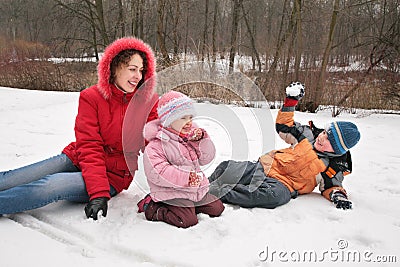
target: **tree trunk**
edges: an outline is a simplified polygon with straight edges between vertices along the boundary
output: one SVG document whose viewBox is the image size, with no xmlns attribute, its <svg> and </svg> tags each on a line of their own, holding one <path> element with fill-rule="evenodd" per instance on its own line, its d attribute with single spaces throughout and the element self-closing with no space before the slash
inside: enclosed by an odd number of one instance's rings
<svg viewBox="0 0 400 267">
<path fill-rule="evenodd" d="M 294 80 L 299 82 L 300 78 L 299 75 L 300 71 L 302 56 L 303 49 L 302 36 L 302 23 L 301 19 L 302 7 L 302 0 L 297 0 L 295 1 L 296 15 L 296 45 L 294 69 L 295 76 Z"/>
<path fill-rule="evenodd" d="M 95 20 L 93 16 L 93 12 L 89 2 L 86 2 L 86 3 L 88 6 L 89 13 L 91 20 L 92 23 L 91 23 L 93 43 L 92 45 L 93 47 L 97 63 L 99 60 L 99 54 L 97 44 L 97 37 L 95 24 Z"/>
<path fill-rule="evenodd" d="M 175 2 L 176 6 L 174 7 L 176 7 L 174 17 L 175 15 L 174 24 L 173 33 L 174 51 L 174 56 L 177 57 L 178 57 L 179 48 L 180 42 L 179 30 L 178 29 L 179 24 L 179 20 L 181 16 L 180 4 L 180 0 L 176 0 Z"/>
<path fill-rule="evenodd" d="M 299 75 L 299 71 L 301 59 L 301 4 L 301 0 L 295 0 L 293 12 L 294 16 L 293 30 L 288 50 L 288 53 L 286 61 L 285 68 L 283 75 L 283 80 L 286 85 L 289 82 L 287 78 L 290 70 L 290 64 L 294 55 L 295 60 L 294 69 L 295 76 L 293 81 L 300 81 Z"/>
<path fill-rule="evenodd" d="M 204 22 L 203 35 L 203 39 L 201 53 L 201 61 L 204 61 L 205 55 L 205 51 L 207 46 L 208 38 L 208 18 L 209 0 L 205 0 L 205 5 Z"/>
<path fill-rule="evenodd" d="M 329 32 L 325 49 L 322 60 L 320 72 L 315 91 L 314 97 L 310 106 L 311 112 L 316 112 L 320 104 L 322 92 L 323 88 L 325 84 L 326 71 L 331 51 L 332 43 L 333 41 L 335 28 L 339 11 L 339 0 L 335 0 L 334 2 L 332 15 L 330 25 Z"/>
<path fill-rule="evenodd" d="M 232 22 L 231 37 L 230 47 L 229 66 L 229 73 L 233 72 L 234 68 L 234 61 L 236 53 L 236 48 L 237 36 L 239 17 L 239 9 L 241 5 L 242 1 L 243 0 L 233 0 L 234 3 L 233 8 Z"/>
<path fill-rule="evenodd" d="M 266 58 L 265 67 L 265 72 L 268 72 L 269 68 L 269 60 L 271 51 L 271 47 L 272 33 L 271 35 L 272 29 L 272 22 L 274 10 L 273 7 L 274 7 L 272 3 L 268 3 L 266 13 L 267 19 L 265 23 L 266 24 L 266 28 L 265 33 L 266 31 L 265 48 L 265 60 Z"/>
<path fill-rule="evenodd" d="M 131 7 L 130 16 L 132 17 L 131 24 L 131 35 L 136 36 L 137 36 L 137 25 L 138 21 L 137 20 L 137 7 L 134 3 L 138 1 L 132 0 L 131 1 Z"/>
<path fill-rule="evenodd" d="M 170 60 L 168 52 L 166 47 L 165 40 L 164 24 L 165 10 L 165 4 L 166 6 L 165 0 L 158 0 L 157 7 L 157 13 L 158 17 L 157 22 L 157 40 L 164 62 L 165 66 L 167 66 L 170 64 Z"/>
<path fill-rule="evenodd" d="M 280 29 L 279 32 L 277 45 L 273 61 L 268 72 L 268 80 L 265 87 L 264 91 L 264 95 L 267 95 L 267 90 L 269 90 L 271 81 L 274 79 L 276 70 L 278 63 L 281 58 L 281 54 L 285 43 L 292 33 L 293 33 L 295 25 L 295 8 L 292 10 L 290 18 L 288 27 L 285 33 L 282 35 L 284 25 L 284 21 L 286 20 L 284 16 L 287 4 L 287 0 L 285 0 L 285 2 L 283 6 L 282 17 L 280 25 Z"/>
<path fill-rule="evenodd" d="M 283 31 L 284 23 L 286 19 L 284 15 L 286 10 L 287 2 L 289 0 L 285 0 L 284 4 L 283 5 L 282 15 L 279 30 L 276 48 L 274 56 L 273 61 L 268 72 L 269 76 L 274 76 L 275 71 L 277 67 L 278 63 L 281 53 L 282 47 L 286 40 L 288 33 L 292 30 L 291 27 L 288 27 L 287 32 L 282 36 Z"/>
<path fill-rule="evenodd" d="M 97 13 L 97 16 L 99 21 L 100 35 L 102 36 L 105 47 L 106 46 L 110 43 L 106 28 L 104 17 L 103 2 L 102 0 L 95 0 L 95 4 Z"/>
<path fill-rule="evenodd" d="M 187 50 L 188 52 L 189 32 L 189 16 L 190 16 L 188 11 L 189 7 L 187 2 L 185 6 L 186 8 L 186 13 L 185 11 L 186 17 L 185 21 L 186 21 L 185 33 L 184 50 L 185 60 L 186 62 Z"/>
<path fill-rule="evenodd" d="M 138 15 L 139 19 L 137 20 L 139 21 L 138 26 L 138 33 L 137 33 L 139 38 L 144 38 L 144 20 L 145 6 L 146 2 L 143 1 L 145 0 L 139 0 Z"/>
<path fill-rule="evenodd" d="M 247 18 L 247 15 L 242 2 L 241 1 L 241 6 L 243 14 L 243 19 L 244 17 L 245 22 L 250 38 L 251 45 L 253 52 L 254 56 L 255 56 L 257 61 L 258 67 L 259 72 L 261 72 L 262 65 L 261 62 L 258 51 L 257 52 L 254 35 L 251 28 Z"/>
<path fill-rule="evenodd" d="M 215 62 L 216 62 L 216 52 L 217 54 L 216 47 L 216 37 L 217 25 L 217 21 L 218 15 L 217 17 L 218 11 L 218 1 L 216 0 L 214 0 L 214 14 L 213 18 L 212 35 L 212 61 Z"/>
<path fill-rule="evenodd" d="M 143 16 L 144 8 L 143 8 L 145 4 L 142 0 L 131 0 L 131 13 L 130 11 L 132 18 L 132 35 L 135 36 L 139 38 L 143 38 Z"/>
<path fill-rule="evenodd" d="M 118 35 L 118 31 L 116 36 L 121 37 L 125 36 L 125 23 L 124 8 L 122 0 L 118 0 L 118 8 L 119 12 L 118 23 L 119 36 Z"/>
</svg>

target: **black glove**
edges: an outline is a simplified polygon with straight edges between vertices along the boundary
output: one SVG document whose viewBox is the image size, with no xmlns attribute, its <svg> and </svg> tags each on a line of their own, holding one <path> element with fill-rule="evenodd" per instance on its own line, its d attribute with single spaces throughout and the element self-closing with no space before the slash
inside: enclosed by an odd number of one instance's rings
<svg viewBox="0 0 400 267">
<path fill-rule="evenodd" d="M 105 217 L 106 217 L 107 213 L 108 205 L 107 206 L 108 198 L 104 197 L 100 197 L 98 198 L 93 199 L 85 206 L 84 210 L 87 217 L 88 218 L 93 218 L 93 220 L 97 220 L 98 218 L 98 212 L 101 211 L 102 211 L 102 216 Z"/>
<path fill-rule="evenodd" d="M 297 143 L 295 142 L 290 140 L 294 138 L 299 142 L 306 138 L 303 134 L 297 127 L 293 126 L 290 127 L 286 125 L 282 124 L 276 124 L 276 130 L 277 132 L 285 142 L 292 144 Z M 292 137 L 285 136 L 285 134 L 289 134 L 294 137 Z M 283 136 L 280 134 L 283 133 Z"/>
<path fill-rule="evenodd" d="M 338 191 L 336 192 L 334 192 L 331 197 L 332 201 L 336 206 L 336 208 L 340 209 L 344 209 L 344 210 L 348 209 L 352 209 L 352 202 L 347 199 L 346 195 Z"/>
</svg>

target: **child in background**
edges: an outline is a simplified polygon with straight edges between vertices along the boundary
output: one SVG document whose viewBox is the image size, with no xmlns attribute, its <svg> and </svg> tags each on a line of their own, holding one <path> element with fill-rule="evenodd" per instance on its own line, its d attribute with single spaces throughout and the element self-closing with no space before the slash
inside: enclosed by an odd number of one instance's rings
<svg viewBox="0 0 400 267">
<path fill-rule="evenodd" d="M 197 128 L 192 119 L 195 115 L 194 105 L 191 99 L 183 94 L 172 90 L 160 97 L 157 111 L 160 118 L 145 125 L 144 136 L 148 143 L 143 156 L 145 172 L 151 193 L 138 203 L 140 213 L 144 210 L 147 221 L 162 221 L 175 226 L 185 228 L 198 224 L 197 213 L 204 213 L 214 217 L 220 216 L 224 209 L 222 202 L 216 197 L 208 193 L 209 189 L 209 182 L 201 170 L 200 166 L 210 163 L 215 155 L 215 147 L 207 132 L 201 128 Z"/>
<path fill-rule="evenodd" d="M 337 208 L 352 209 L 352 202 L 348 199 L 346 191 L 341 185 L 345 175 L 350 173 L 352 169 L 351 155 L 349 149 L 358 143 L 361 134 L 353 123 L 344 121 L 331 122 L 323 129 L 316 128 L 312 122 L 308 125 L 301 125 L 293 120 L 295 107 L 300 99 L 304 96 L 304 86 L 300 83 L 292 83 L 286 90 L 286 97 L 283 107 L 278 113 L 276 121 L 276 129 L 280 137 L 292 147 L 272 151 L 260 157 L 257 162 L 244 161 L 240 162 L 229 160 L 221 163 L 209 178 L 211 184 L 209 192 L 219 197 L 224 202 L 250 208 L 254 207 L 273 208 L 288 203 L 291 198 L 295 198 L 300 194 L 311 193 L 318 184 L 323 196 L 334 203 Z"/>
</svg>

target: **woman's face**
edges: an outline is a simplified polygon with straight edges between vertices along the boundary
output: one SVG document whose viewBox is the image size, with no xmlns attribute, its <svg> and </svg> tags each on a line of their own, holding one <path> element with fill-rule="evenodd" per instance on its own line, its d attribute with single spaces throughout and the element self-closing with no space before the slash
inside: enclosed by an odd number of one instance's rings
<svg viewBox="0 0 400 267">
<path fill-rule="evenodd" d="M 138 84 L 141 80 L 143 76 L 143 60 L 139 54 L 134 54 L 131 58 L 127 65 L 123 64 L 116 68 L 115 77 L 115 83 L 118 87 L 126 92 L 133 92 L 136 88 Z"/>
<path fill-rule="evenodd" d="M 170 127 L 174 130 L 184 135 L 188 134 L 189 133 L 192 126 L 192 120 L 193 116 L 191 115 L 186 115 L 176 120 L 171 123 Z"/>
<path fill-rule="evenodd" d="M 334 152 L 334 151 L 330 142 L 328 138 L 327 132 L 325 130 L 318 135 L 314 144 L 314 148 L 319 151 L 322 152 Z"/>
</svg>

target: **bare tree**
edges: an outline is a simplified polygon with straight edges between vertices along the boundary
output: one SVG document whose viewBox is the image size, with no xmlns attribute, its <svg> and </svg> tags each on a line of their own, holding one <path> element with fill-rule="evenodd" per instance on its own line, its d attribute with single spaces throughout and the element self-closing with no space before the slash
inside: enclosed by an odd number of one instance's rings
<svg viewBox="0 0 400 267">
<path fill-rule="evenodd" d="M 165 13 L 166 1 L 164 0 L 158 0 L 157 7 L 157 39 L 158 45 L 162 55 L 164 63 L 167 67 L 170 63 L 170 59 L 167 48 L 166 47 L 165 32 L 164 27 L 165 17 Z"/>
<path fill-rule="evenodd" d="M 204 61 L 205 55 L 205 51 L 207 46 L 208 40 L 208 22 L 209 4 L 209 0 L 205 0 L 205 4 L 204 19 L 203 37 L 203 39 L 201 51 L 201 60 Z"/>
<path fill-rule="evenodd" d="M 383 12 L 381 15 L 380 19 L 374 20 L 370 26 L 377 29 L 379 35 L 371 37 L 368 42 L 373 44 L 369 57 L 369 66 L 368 68 L 354 86 L 335 103 L 336 108 L 333 110 L 332 115 L 337 116 L 343 111 L 345 103 L 355 92 L 361 88 L 367 78 L 378 65 L 386 60 L 390 62 L 398 60 L 400 57 L 400 22 L 398 19 L 398 11 L 389 5 L 387 1 L 383 0 L 382 7 Z M 383 93 L 387 94 L 388 98 L 392 97 L 397 100 L 400 94 L 398 84 L 395 80 L 394 85 L 388 85 L 383 89 Z M 391 20 L 391 14 L 394 14 L 395 19 Z"/>
<path fill-rule="evenodd" d="M 291 35 L 287 53 L 285 67 L 282 74 L 282 80 L 286 85 L 289 81 L 288 80 L 289 71 L 290 69 L 293 56 L 294 54 L 295 62 L 295 63 L 300 64 L 301 56 L 301 51 L 299 52 L 297 51 L 299 47 L 297 47 L 298 43 L 296 40 L 298 41 L 300 40 L 298 36 L 301 34 L 301 0 L 295 0 L 294 3 L 294 7 L 292 12 L 294 20 L 293 26 L 293 30 Z M 298 73 L 298 68 L 297 71 L 297 76 L 295 71 L 295 76 L 294 80 L 299 80 Z M 296 65 L 294 68 L 295 68 L 296 71 Z"/>
<path fill-rule="evenodd" d="M 177 57 L 178 55 L 180 43 L 180 37 L 179 24 L 181 16 L 181 2 L 180 0 L 176 0 L 175 2 L 176 6 L 175 7 L 175 11 L 173 25 L 173 31 L 172 29 L 173 34 L 173 38 L 174 56 Z"/>
<path fill-rule="evenodd" d="M 218 1 L 216 0 L 214 0 L 214 13 L 213 18 L 212 35 L 212 61 L 215 62 L 216 60 L 216 55 L 217 54 L 216 47 L 216 39 L 217 27 L 218 9 Z"/>
<path fill-rule="evenodd" d="M 330 25 L 328 34 L 327 41 L 322 59 L 320 71 L 315 90 L 310 93 L 314 93 L 311 103 L 309 107 L 311 112 L 316 112 L 320 104 L 322 91 L 324 87 L 327 67 L 333 41 L 335 28 L 339 11 L 339 0 L 334 0 L 332 13 Z"/>
<path fill-rule="evenodd" d="M 131 34 L 139 38 L 143 38 L 143 36 L 144 10 L 145 3 L 144 0 L 131 0 L 131 12 L 130 12 L 132 17 Z"/>
<path fill-rule="evenodd" d="M 184 45 L 184 50 L 185 58 L 188 52 L 189 33 L 189 22 L 190 14 L 188 10 L 189 10 L 189 4 L 187 1 L 185 4 L 186 9 L 185 16 L 185 22 L 186 26 L 185 28 Z M 186 61 L 186 58 L 185 59 Z"/>
<path fill-rule="evenodd" d="M 105 24 L 104 13 L 103 4 L 103 0 L 95 0 L 94 5 L 96 6 L 94 6 L 97 12 L 96 13 L 98 21 L 100 31 L 100 35 L 102 36 L 103 41 L 105 45 L 108 45 L 110 42 L 107 32 L 106 26 Z M 85 0 L 88 2 L 89 2 L 89 0 Z"/>
<path fill-rule="evenodd" d="M 282 88 L 290 79 L 304 81 L 309 89 L 303 107 L 314 112 L 322 104 L 334 104 L 342 106 L 357 105 L 374 81 L 375 97 L 382 103 L 388 103 L 386 97 L 396 98 L 398 88 L 400 64 L 400 19 L 400 0 L 336 0 L 332 1 L 294 0 L 160 0 L 1 0 L 0 5 L 0 45 L 10 52 L 16 44 L 25 49 L 40 47 L 51 50 L 53 56 L 76 56 L 95 55 L 97 59 L 103 48 L 116 38 L 129 34 L 139 37 L 153 46 L 161 66 L 168 66 L 172 59 L 179 60 L 178 53 L 183 50 L 186 56 L 197 55 L 199 60 L 210 56 L 215 63 L 218 53 L 222 60 L 229 51 L 229 65 L 233 70 L 237 54 L 251 57 L 252 63 L 249 67 L 259 71 L 247 71 L 247 66 L 240 68 L 255 79 L 269 100 L 282 99 Z M 330 67 L 351 67 L 351 71 L 329 72 Z M 359 63 L 356 68 L 350 63 Z"/>
<path fill-rule="evenodd" d="M 229 63 L 230 73 L 234 68 L 234 61 L 236 53 L 237 39 L 237 35 L 239 20 L 239 11 L 242 4 L 242 0 L 233 0 L 232 24 L 231 35 L 230 48 Z"/>
<path fill-rule="evenodd" d="M 95 55 L 96 61 L 99 61 L 99 52 L 97 42 L 97 34 L 96 27 L 94 21 L 95 23 L 95 16 L 93 12 L 89 2 L 86 2 L 86 3 L 88 7 L 91 29 L 92 29 L 91 32 L 93 44 L 93 47 Z"/>
<path fill-rule="evenodd" d="M 303 47 L 302 32 L 302 0 L 295 0 L 296 20 L 296 41 L 294 71 L 295 75 L 294 80 L 300 80 L 299 74 L 300 72 L 300 66 L 302 58 Z"/>
<path fill-rule="evenodd" d="M 85 0 L 78 2 L 67 2 L 60 0 L 54 0 L 59 8 L 66 10 L 73 16 L 77 17 L 89 25 L 90 25 L 88 35 L 92 37 L 88 40 L 86 35 L 82 34 L 77 37 L 65 37 L 65 39 L 76 39 L 88 43 L 90 48 L 94 50 L 98 59 L 98 46 L 104 47 L 110 43 L 110 40 L 106 26 L 104 14 L 103 4 L 102 0 L 91 1 L 89 0 Z M 78 25 L 76 26 L 82 28 L 83 25 Z M 99 34 L 101 41 L 97 39 Z"/>
<path fill-rule="evenodd" d="M 286 0 L 284 1 L 282 15 L 279 28 L 279 32 L 277 40 L 277 44 L 273 60 L 268 72 L 268 76 L 264 92 L 265 95 L 268 95 L 268 90 L 270 90 L 270 86 L 271 82 L 275 77 L 275 73 L 278 66 L 278 63 L 281 59 L 282 52 L 286 43 L 288 39 L 292 34 L 295 28 L 296 20 L 296 12 L 295 8 L 292 9 L 287 28 L 284 33 L 284 27 L 286 19 L 285 16 L 287 8 L 288 1 Z"/>
<path fill-rule="evenodd" d="M 253 51 L 253 55 L 256 59 L 258 64 L 258 68 L 259 72 L 261 72 L 262 66 L 258 51 L 257 50 L 255 42 L 255 37 L 252 30 L 247 17 L 247 13 L 244 7 L 243 2 L 241 2 L 241 8 L 243 13 L 243 17 L 246 25 L 247 30 L 249 34 L 250 38 L 251 47 Z"/>
<path fill-rule="evenodd" d="M 24 5 L 24 1 L 22 0 L 15 0 L 17 1 L 9 0 L 5 0 L 7 1 L 3 1 L 1 6 L 0 7 L 1 15 L 3 22 L 2 28 L 4 29 L 2 30 L 6 30 L 5 34 L 10 35 L 12 40 L 14 41 L 17 39 L 18 35 L 18 31 L 19 23 L 22 17 L 23 17 Z M 18 37 L 22 39 L 23 36 Z"/>
<path fill-rule="evenodd" d="M 125 11 L 124 13 L 125 7 L 123 3 L 123 0 L 118 0 L 118 19 L 117 26 L 118 24 L 117 32 L 117 36 L 121 37 L 125 36 L 126 32 L 125 17 Z M 119 30 L 119 34 L 118 32 Z"/>
</svg>

